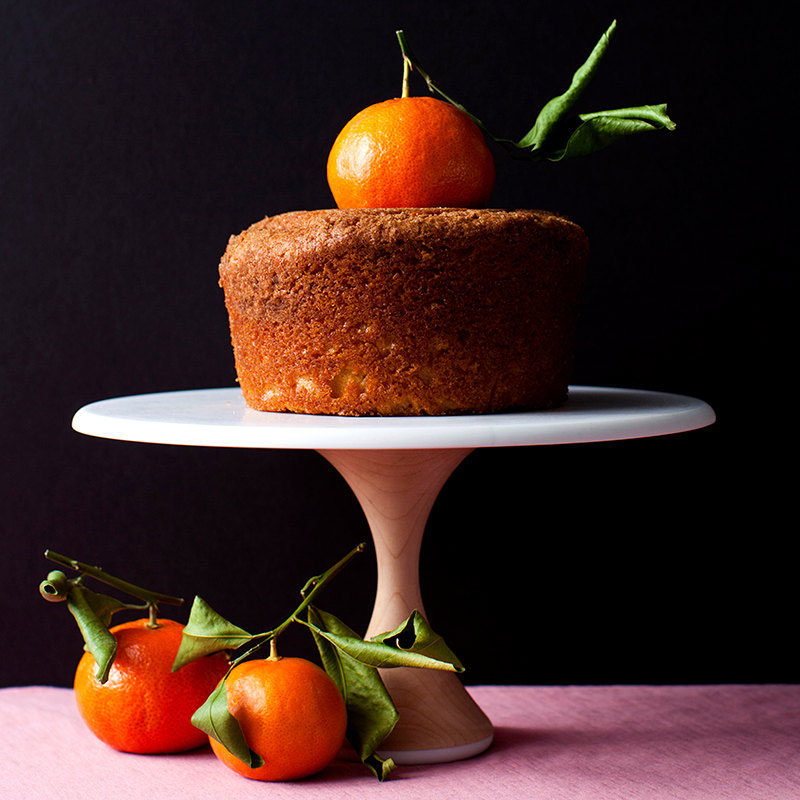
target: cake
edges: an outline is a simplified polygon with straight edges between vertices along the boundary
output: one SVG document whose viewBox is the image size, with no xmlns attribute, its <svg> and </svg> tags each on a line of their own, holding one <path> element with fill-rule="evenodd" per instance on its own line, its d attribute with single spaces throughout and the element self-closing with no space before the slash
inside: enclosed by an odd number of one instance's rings
<svg viewBox="0 0 800 800">
<path fill-rule="evenodd" d="M 480 413 L 553 408 L 565 400 L 572 366 L 578 302 L 589 246 L 582 228 L 562 216 L 547 211 L 437 208 L 299 210 L 266 218 L 231 238 L 218 268 L 229 318 L 237 376 L 247 405 L 255 410 L 315 414 L 400 416 Z"/>
</svg>

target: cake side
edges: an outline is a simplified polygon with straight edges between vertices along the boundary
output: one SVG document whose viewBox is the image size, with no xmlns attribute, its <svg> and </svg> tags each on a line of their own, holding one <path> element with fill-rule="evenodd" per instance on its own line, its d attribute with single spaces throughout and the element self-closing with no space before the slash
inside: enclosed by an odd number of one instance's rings
<svg viewBox="0 0 800 800">
<path fill-rule="evenodd" d="M 258 410 L 357 415 L 403 415 L 473 413 L 553 407 L 565 399 L 571 368 L 579 294 L 588 253 L 587 238 L 579 226 L 550 212 L 459 209 L 370 209 L 291 212 L 262 220 L 231 239 L 220 265 L 220 282 L 225 294 L 238 377 L 247 404 Z"/>
</svg>

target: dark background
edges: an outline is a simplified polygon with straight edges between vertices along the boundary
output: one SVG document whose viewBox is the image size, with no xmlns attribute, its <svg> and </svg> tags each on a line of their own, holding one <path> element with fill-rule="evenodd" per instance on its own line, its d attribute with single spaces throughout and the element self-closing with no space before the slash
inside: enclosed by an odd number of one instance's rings
<svg viewBox="0 0 800 800">
<path fill-rule="evenodd" d="M 792 163 L 786 104 L 793 51 L 786 20 L 719 3 L 343 2 L 0 2 L 0 160 L 2 447 L 3 684 L 69 684 L 83 644 L 66 608 L 42 602 L 35 588 L 51 567 L 41 555 L 48 546 L 152 588 L 190 598 L 197 593 L 245 629 L 265 630 L 293 609 L 300 586 L 369 534 L 344 480 L 315 452 L 185 448 L 105 441 L 71 431 L 71 415 L 86 402 L 127 394 L 233 385 L 235 375 L 216 268 L 229 236 L 269 213 L 332 206 L 323 168 L 338 129 L 359 109 L 399 93 L 402 67 L 393 31 L 402 26 L 428 72 L 500 135 L 521 137 L 544 102 L 561 91 L 614 17 L 618 33 L 581 110 L 667 101 L 678 130 L 633 138 L 594 156 L 557 165 L 525 165 L 497 152 L 496 207 L 549 207 L 583 224 L 592 243 L 573 383 L 654 389 L 698 396 L 716 408 L 719 422 L 710 429 L 648 441 L 476 451 L 454 473 L 433 510 L 422 551 L 422 584 L 429 617 L 467 664 L 467 683 L 659 683 L 796 682 L 796 564 L 789 548 L 796 477 L 793 411 L 785 382 L 794 372 Z M 366 627 L 376 580 L 371 550 L 334 583 L 320 604 L 362 631 Z M 295 637 L 298 653 L 311 653 L 304 638 Z"/>
</svg>

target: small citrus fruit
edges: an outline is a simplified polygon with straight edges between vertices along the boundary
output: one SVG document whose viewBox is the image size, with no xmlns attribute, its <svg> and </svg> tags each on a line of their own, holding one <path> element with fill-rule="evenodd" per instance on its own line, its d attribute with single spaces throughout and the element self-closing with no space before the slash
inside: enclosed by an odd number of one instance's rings
<svg viewBox="0 0 800 800">
<path fill-rule="evenodd" d="M 344 741 L 347 720 L 346 709 L 342 696 L 333 681 L 322 669 L 311 662 L 300 658 L 279 658 L 247 661 L 235 666 L 226 681 L 228 710 L 238 720 L 248 746 L 264 760 L 264 766 L 251 769 L 214 739 L 209 738 L 213 751 L 224 764 L 243 776 L 266 781 L 292 780 L 319 772 L 333 759 Z"/>
<path fill-rule="evenodd" d="M 481 207 L 488 203 L 495 180 L 494 161 L 480 129 L 468 116 L 451 104 L 429 97 L 403 97 L 374 104 L 361 111 L 346 124 L 334 142 L 327 164 L 328 183 L 339 208 L 402 207 Z"/>
<path fill-rule="evenodd" d="M 194 711 L 201 706 L 228 669 L 228 657 L 219 653 L 193 661 L 172 674 L 171 668 L 180 644 L 183 625 L 171 620 L 159 619 L 157 628 L 148 628 L 148 618 L 119 624 L 109 630 L 117 639 L 117 652 L 106 684 L 101 684 L 95 677 L 95 658 L 88 652 L 83 655 L 76 670 L 74 685 L 76 701 L 81 715 L 94 734 L 105 743 L 118 750 L 137 753 L 178 752 L 195 748 L 206 743 L 206 735 L 191 724 L 190 719 Z"/>
</svg>

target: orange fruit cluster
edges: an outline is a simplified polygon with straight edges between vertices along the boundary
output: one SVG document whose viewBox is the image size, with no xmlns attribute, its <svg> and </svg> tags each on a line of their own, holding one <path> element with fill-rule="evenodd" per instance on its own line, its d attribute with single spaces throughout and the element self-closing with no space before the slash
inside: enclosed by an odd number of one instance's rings
<svg viewBox="0 0 800 800">
<path fill-rule="evenodd" d="M 242 662 L 232 670 L 226 682 L 229 711 L 238 721 L 249 747 L 264 759 L 264 766 L 253 769 L 231 754 L 225 747 L 191 724 L 191 716 L 213 691 L 228 670 L 228 658 L 221 653 L 203 657 L 171 672 L 184 626 L 172 620 L 158 619 L 159 628 L 148 628 L 149 619 L 140 619 L 110 628 L 117 641 L 117 651 L 107 682 L 102 685 L 95 676 L 96 665 L 93 655 L 84 653 L 75 672 L 74 689 L 79 712 L 92 732 L 105 743 L 118 750 L 135 753 L 174 753 L 196 748 L 209 742 L 216 756 L 228 767 L 246 777 L 267 781 L 282 781 L 304 777 L 320 771 L 333 759 L 343 744 L 347 722 L 346 704 L 332 679 L 318 666 L 302 658 L 273 658 Z"/>
</svg>

